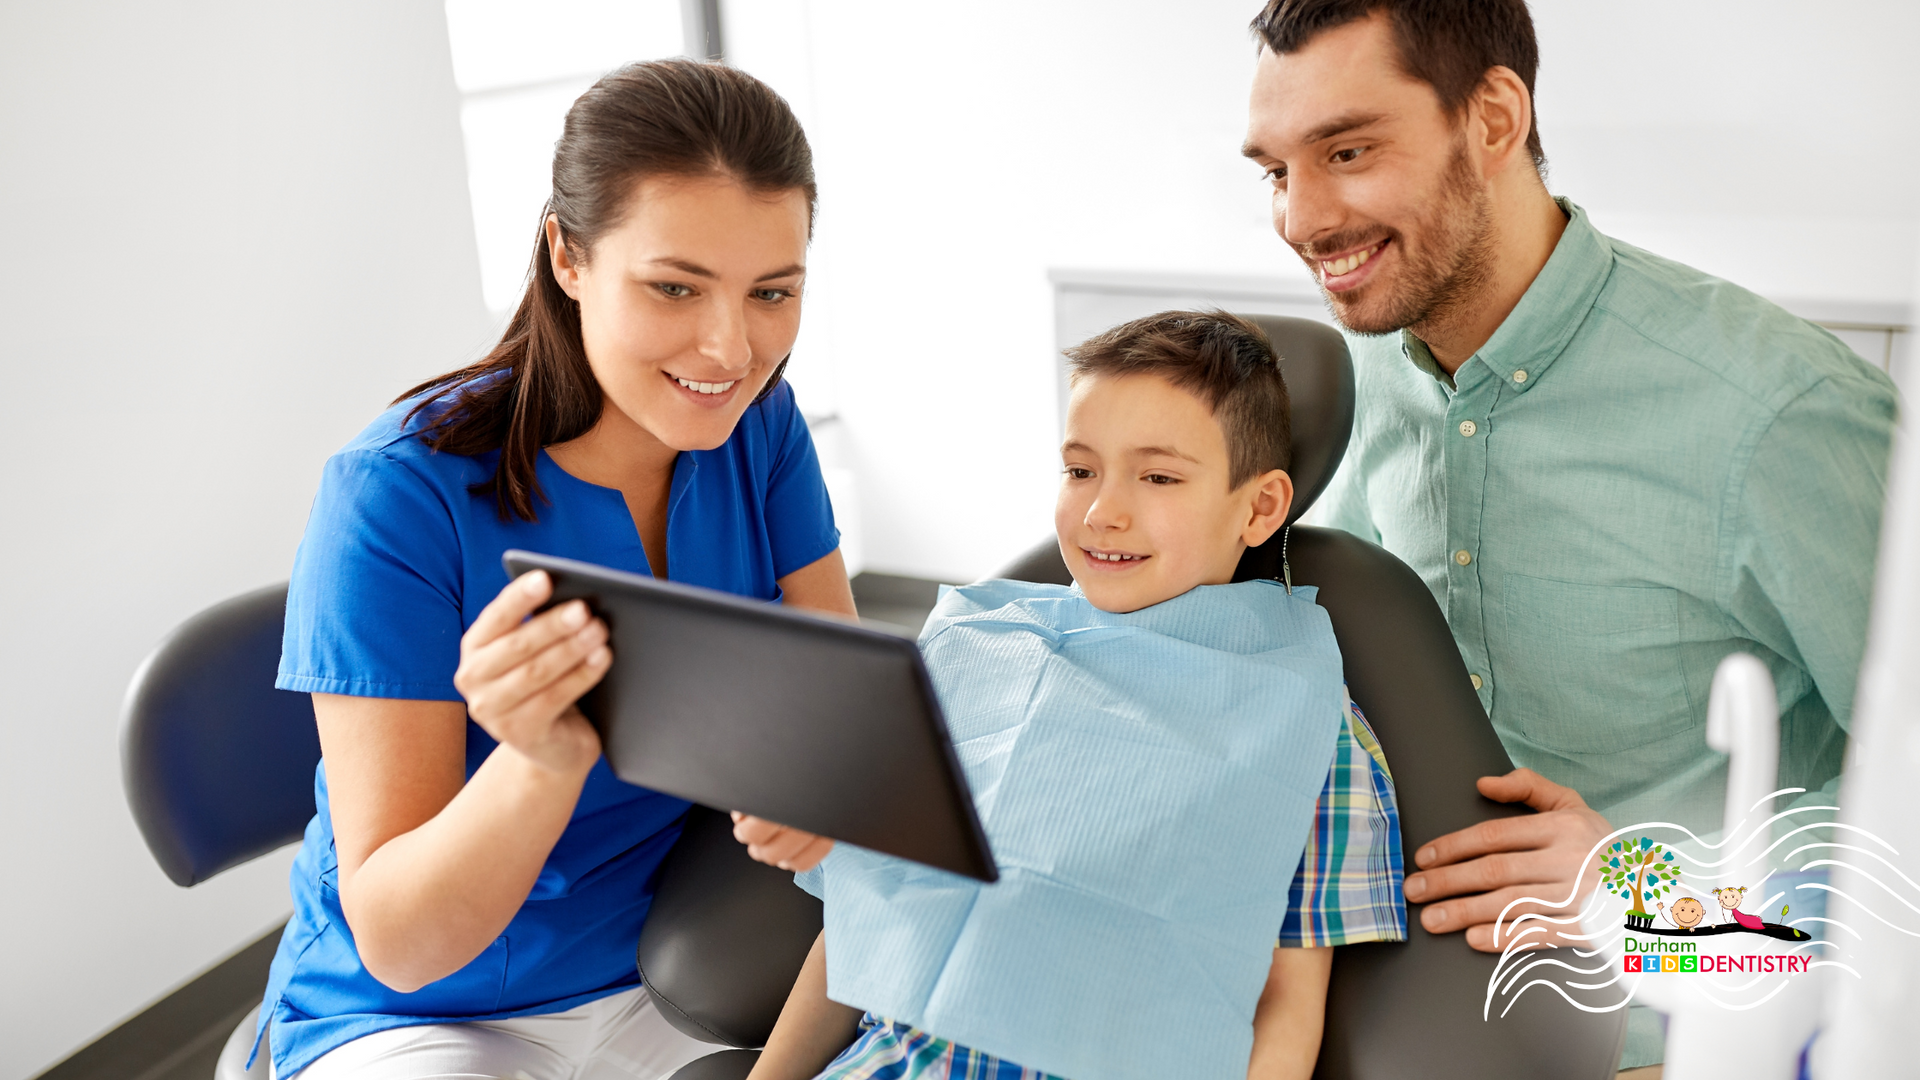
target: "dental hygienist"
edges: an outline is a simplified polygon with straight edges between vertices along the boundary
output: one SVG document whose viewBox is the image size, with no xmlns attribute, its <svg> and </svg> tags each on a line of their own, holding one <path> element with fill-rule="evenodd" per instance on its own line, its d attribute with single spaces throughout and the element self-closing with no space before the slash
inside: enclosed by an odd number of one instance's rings
<svg viewBox="0 0 1920 1080">
<path fill-rule="evenodd" d="M 276 1077 L 391 1079 L 452 1075 L 616 1079 L 664 1076 L 711 1049 L 668 1027 L 639 988 L 632 950 L 649 909 L 653 874 L 677 836 L 688 803 L 616 780 L 575 700 L 608 670 L 607 629 L 575 602 L 526 619 L 551 593 L 544 574 L 507 582 L 501 552 L 518 547 L 845 615 L 855 610 L 815 450 L 782 370 L 797 333 L 816 190 L 807 140 L 784 101 L 752 77 L 720 65 L 667 61 L 629 66 L 603 78 L 571 107 L 553 160 L 553 186 L 525 295 L 502 340 L 484 360 L 416 387 L 329 461 L 294 566 L 278 687 L 312 693 L 324 756 L 316 783 L 318 809 L 292 871 L 294 912 L 275 959 L 260 1019 Z"/>
</svg>

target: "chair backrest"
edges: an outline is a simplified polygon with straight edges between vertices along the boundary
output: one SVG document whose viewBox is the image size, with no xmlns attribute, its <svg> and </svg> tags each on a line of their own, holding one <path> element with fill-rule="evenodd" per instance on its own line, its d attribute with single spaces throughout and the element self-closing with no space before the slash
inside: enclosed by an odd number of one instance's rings
<svg viewBox="0 0 1920 1080">
<path fill-rule="evenodd" d="M 1418 576 L 1392 554 L 1343 532 L 1298 526 L 1244 556 L 1237 578 L 1280 578 L 1283 543 L 1295 583 L 1316 585 L 1341 644 L 1349 690 L 1378 735 L 1394 775 L 1407 867 L 1421 843 L 1480 821 L 1524 812 L 1480 798 L 1472 784 L 1476 778 L 1512 768 L 1479 703 L 1444 617 Z M 1624 1034 L 1625 1011 L 1586 1014 L 1544 989 L 1516 997 L 1508 1013 L 1483 1019 L 1482 1007 L 1497 958 L 1470 950 L 1460 934 L 1433 936 L 1418 927 L 1416 911 L 1408 942 L 1347 947 L 1337 951 L 1317 1077 L 1327 1080 L 1403 1078 L 1542 1077 L 1601 1079 L 1613 1075 Z M 763 1043 L 819 924 L 816 910 L 798 910 L 789 875 L 751 863 L 725 827 L 690 827 L 661 876 L 660 895 L 677 899 L 655 908 L 643 933 L 640 958 L 650 991 L 681 1029 L 711 1041 L 746 1047 Z M 1343 339 L 1330 328 L 1307 320 L 1257 317 L 1280 353 L 1293 404 L 1295 516 L 1304 512 L 1332 477 L 1350 434 L 1354 404 L 1352 370 Z M 994 576 L 1060 584 L 1071 582 L 1051 537 Z"/>
<path fill-rule="evenodd" d="M 309 694 L 275 690 L 287 589 L 283 583 L 230 599 L 193 616 L 163 640 L 134 673 L 123 708 L 121 739 L 123 784 L 132 813 L 156 861 L 176 885 L 192 886 L 238 864 L 300 839 L 315 810 L 313 785 L 320 749 Z"/>
</svg>

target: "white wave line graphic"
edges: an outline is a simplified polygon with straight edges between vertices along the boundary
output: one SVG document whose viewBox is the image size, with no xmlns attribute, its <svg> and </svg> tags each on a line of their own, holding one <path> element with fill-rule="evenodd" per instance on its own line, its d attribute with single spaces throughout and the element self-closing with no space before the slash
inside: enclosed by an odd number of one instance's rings
<svg viewBox="0 0 1920 1080">
<path fill-rule="evenodd" d="M 1902 897 L 1889 886 L 1864 870 L 1849 863 L 1833 860 L 1816 860 L 1808 863 L 1806 867 L 1821 866 L 1835 866 L 1849 870 L 1886 890 L 1892 897 L 1910 910 L 1920 915 L 1920 907 Z"/>
<path fill-rule="evenodd" d="M 1783 860 L 1792 858 L 1802 852 L 1815 848 L 1835 848 L 1859 852 L 1877 860 L 1917 891 L 1920 891 L 1920 885 L 1889 861 L 1878 853 L 1858 846 L 1836 842 L 1820 842 L 1800 846 L 1783 856 Z M 1803 870 L 1816 863 L 1810 863 L 1800 868 Z"/>
<path fill-rule="evenodd" d="M 1593 1013 L 1604 1013 L 1616 1011 L 1627 1006 L 1632 998 L 1631 992 L 1619 1002 L 1605 1006 L 1590 1006 L 1574 999 L 1557 983 L 1544 979 L 1540 979 L 1527 984 L 1514 994 L 1500 1015 L 1504 1019 L 1506 1015 L 1526 991 L 1536 986 L 1545 986 L 1561 996 L 1567 1003 L 1584 1012 Z"/>
<path fill-rule="evenodd" d="M 1548 957 L 1538 959 L 1518 967 L 1511 976 L 1503 993 L 1511 990 L 1512 984 L 1529 971 L 1542 966 L 1552 966 L 1562 968 L 1573 974 L 1582 975 L 1601 975 L 1611 970 L 1611 965 L 1607 964 L 1591 969 L 1577 968 L 1565 962 Z"/>
<path fill-rule="evenodd" d="M 1891 922 L 1872 910 L 1850 895 L 1829 885 L 1818 883 L 1807 883 L 1798 887 L 1818 889 L 1840 896 L 1852 903 L 1860 910 L 1893 929 L 1912 937 L 1920 937 L 1920 932 L 1912 931 Z"/>
</svg>

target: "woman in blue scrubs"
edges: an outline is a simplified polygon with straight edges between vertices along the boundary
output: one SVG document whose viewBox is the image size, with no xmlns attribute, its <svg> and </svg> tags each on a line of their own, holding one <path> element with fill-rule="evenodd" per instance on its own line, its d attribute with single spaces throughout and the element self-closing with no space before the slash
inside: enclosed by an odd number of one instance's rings
<svg viewBox="0 0 1920 1080">
<path fill-rule="evenodd" d="M 527 618 L 551 593 L 543 574 L 508 582 L 499 556 L 517 547 L 846 615 L 854 608 L 815 451 L 782 369 L 797 333 L 815 194 L 809 147 L 786 103 L 754 78 L 718 65 L 669 61 L 629 66 L 601 80 L 569 110 L 526 293 L 500 344 L 480 362 L 418 386 L 329 461 L 293 571 L 279 687 L 312 693 L 324 756 L 316 781 L 317 811 L 291 875 L 295 909 L 274 962 L 260 1021 L 277 1077 L 658 1077 L 710 1049 L 670 1029 L 640 991 L 632 957 L 658 865 L 676 838 L 688 803 L 616 780 L 575 701 L 608 670 L 607 629 L 576 602 Z"/>
</svg>

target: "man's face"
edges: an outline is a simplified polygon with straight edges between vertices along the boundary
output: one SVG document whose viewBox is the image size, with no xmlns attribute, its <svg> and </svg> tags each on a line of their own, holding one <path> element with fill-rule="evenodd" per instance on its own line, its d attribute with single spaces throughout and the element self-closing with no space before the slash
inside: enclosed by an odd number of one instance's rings
<svg viewBox="0 0 1920 1080">
<path fill-rule="evenodd" d="M 1176 597 L 1199 585 L 1229 583 L 1243 551 L 1260 476 L 1246 480 L 1237 490 L 1229 487 L 1231 465 L 1224 433 L 1205 401 L 1154 374 L 1081 377 L 1072 388 L 1062 452 L 1063 478 L 1056 509 L 1057 536 L 1067 567 L 1093 606 L 1109 612 L 1130 612 Z M 1289 480 L 1283 499 L 1292 498 Z"/>
<path fill-rule="evenodd" d="M 1290 55 L 1261 52 L 1252 90 L 1246 154 L 1262 166 L 1273 184 L 1273 218 L 1276 230 L 1303 259 L 1321 285 L 1333 314 L 1349 329 L 1364 333 L 1387 333 L 1445 316 L 1452 306 L 1469 301 L 1486 280 L 1492 254 L 1490 199 L 1467 150 L 1463 127 L 1445 113 L 1433 88 L 1402 73 L 1387 15 L 1379 14 L 1324 32 Z"/>
</svg>

